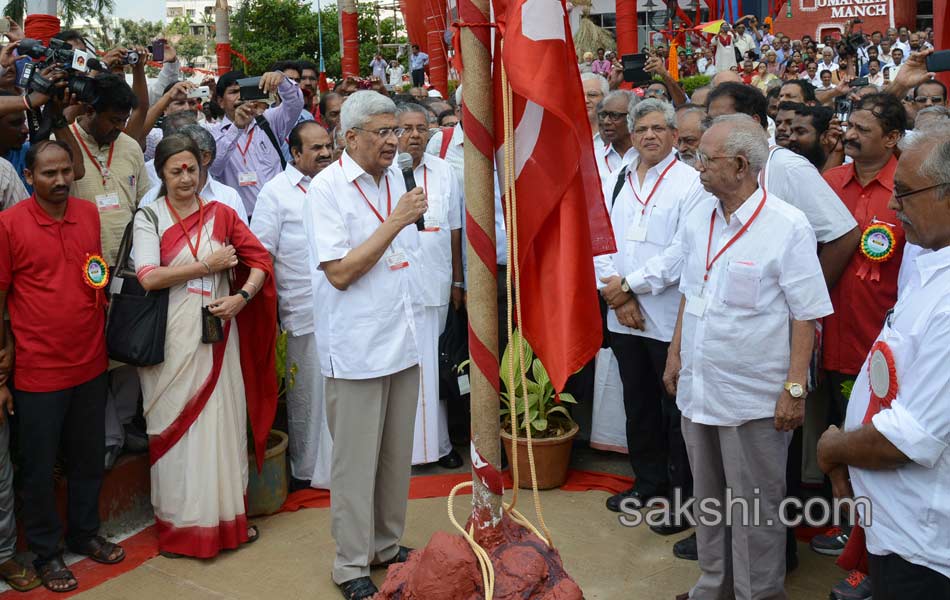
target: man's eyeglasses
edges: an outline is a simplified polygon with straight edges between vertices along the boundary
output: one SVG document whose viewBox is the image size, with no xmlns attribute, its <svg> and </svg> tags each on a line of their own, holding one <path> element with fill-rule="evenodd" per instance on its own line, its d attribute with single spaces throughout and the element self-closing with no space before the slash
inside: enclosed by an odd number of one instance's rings
<svg viewBox="0 0 950 600">
<path fill-rule="evenodd" d="M 649 89 L 644 91 L 644 97 L 651 98 L 657 97 L 658 98 L 666 98 L 667 96 L 666 91 L 659 89 L 655 89 L 651 90 Z"/>
<path fill-rule="evenodd" d="M 600 120 L 605 121 L 618 121 L 626 119 L 629 113 L 625 112 L 600 111 L 597 115 Z"/>
<path fill-rule="evenodd" d="M 422 135 L 426 135 L 432 131 L 427 125 L 418 125 L 420 126 L 401 128 L 402 133 L 398 133 L 399 129 L 397 129 L 397 136 L 400 137 L 411 134 L 414 131 Z"/>
<path fill-rule="evenodd" d="M 723 159 L 741 158 L 741 156 L 735 155 L 709 156 L 704 153 L 700 151 L 696 151 L 696 156 L 698 163 L 704 169 L 708 168 L 710 162 L 714 160 Z"/>
<path fill-rule="evenodd" d="M 918 96 L 913 99 L 918 104 L 926 104 L 928 103 L 936 105 L 940 105 L 944 103 L 944 98 L 941 96 Z"/>
<path fill-rule="evenodd" d="M 950 182 L 944 182 L 929 186 L 901 193 L 895 193 L 894 198 L 897 202 L 901 210 L 903 210 L 903 203 L 905 198 L 927 191 L 945 186 L 950 186 Z"/>
<path fill-rule="evenodd" d="M 388 138 L 391 134 L 398 138 L 403 136 L 406 130 L 402 128 L 383 128 L 375 130 L 371 130 L 358 127 L 354 127 L 353 129 L 373 134 L 382 139 Z"/>
</svg>

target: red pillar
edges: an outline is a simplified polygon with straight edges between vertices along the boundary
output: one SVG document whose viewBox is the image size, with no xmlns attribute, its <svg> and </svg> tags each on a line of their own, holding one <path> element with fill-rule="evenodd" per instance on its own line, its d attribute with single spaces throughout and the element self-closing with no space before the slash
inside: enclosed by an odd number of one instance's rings
<svg viewBox="0 0 950 600">
<path fill-rule="evenodd" d="M 338 5 L 340 10 L 342 60 L 341 61 L 342 74 L 345 78 L 349 76 L 358 77 L 360 72 L 358 30 L 358 14 L 355 0 L 340 0 Z"/>
<path fill-rule="evenodd" d="M 950 8 L 946 1 L 937 0 L 933 3 L 934 19 L 934 45 L 936 49 L 941 50 L 950 48 Z M 937 78 L 943 82 L 946 86 L 950 87 L 950 72 L 937 73 Z"/>
<path fill-rule="evenodd" d="M 637 13 L 637 0 L 616 0 L 616 32 L 618 52 L 618 57 L 638 52 Z"/>
<path fill-rule="evenodd" d="M 439 91 L 444 98 L 448 98 L 448 81 L 447 54 L 444 41 L 445 21 L 445 7 L 443 2 L 439 0 L 426 0 L 426 51 L 429 56 L 429 79 L 430 85 Z"/>
</svg>

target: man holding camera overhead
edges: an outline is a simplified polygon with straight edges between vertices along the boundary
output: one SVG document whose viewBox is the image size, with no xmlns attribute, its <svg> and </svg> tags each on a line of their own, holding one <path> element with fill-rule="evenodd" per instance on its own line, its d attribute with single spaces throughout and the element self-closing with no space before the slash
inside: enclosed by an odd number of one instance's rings
<svg viewBox="0 0 950 600">
<path fill-rule="evenodd" d="M 226 115 L 212 130 L 217 146 L 217 156 L 209 171 L 215 179 L 238 190 L 250 218 L 259 193 L 264 185 L 285 169 L 279 141 L 286 139 L 295 125 L 304 107 L 304 98 L 299 86 L 282 72 L 274 71 L 260 76 L 256 91 L 252 85 L 242 85 L 238 82 L 246 78 L 243 72 L 231 71 L 221 76 L 217 83 L 217 96 Z M 279 105 L 260 112 L 258 106 L 267 102 L 243 100 L 258 90 L 270 95 L 276 91 L 281 101 Z"/>
<path fill-rule="evenodd" d="M 102 74 L 93 79 L 97 98 L 90 106 L 91 110 L 77 119 L 69 128 L 80 146 L 85 175 L 72 182 L 70 195 L 96 203 L 100 219 L 103 256 L 110 268 L 115 266 L 121 238 L 141 199 L 151 187 L 141 147 L 138 142 L 124 132 L 132 112 L 138 105 L 138 99 L 122 76 L 117 74 Z M 147 438 L 129 426 L 136 413 L 139 394 L 138 376 L 134 367 L 113 364 L 109 374 L 109 388 L 106 412 L 106 468 L 111 468 L 123 448 L 138 452 L 147 451 Z"/>
</svg>

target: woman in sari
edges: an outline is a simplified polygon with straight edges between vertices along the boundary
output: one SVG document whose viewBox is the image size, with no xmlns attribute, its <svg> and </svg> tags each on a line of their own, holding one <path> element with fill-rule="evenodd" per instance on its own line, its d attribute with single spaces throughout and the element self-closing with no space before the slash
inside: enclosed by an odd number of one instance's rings
<svg viewBox="0 0 950 600">
<path fill-rule="evenodd" d="M 260 465 L 261 451 L 274 416 L 277 392 L 274 365 L 276 308 L 270 257 L 232 208 L 198 197 L 200 151 L 189 137 L 177 133 L 166 137 L 156 149 L 155 166 L 162 183 L 159 200 L 135 214 L 133 245 L 137 277 L 145 290 L 169 290 L 164 363 L 139 369 L 144 400 L 144 410 L 150 442 L 151 493 L 162 555 L 208 558 L 258 538 L 256 526 L 248 525 L 245 510 L 245 492 L 248 480 L 247 417 L 250 413 Z M 216 337 L 203 330 L 208 312 L 220 319 Z"/>
</svg>

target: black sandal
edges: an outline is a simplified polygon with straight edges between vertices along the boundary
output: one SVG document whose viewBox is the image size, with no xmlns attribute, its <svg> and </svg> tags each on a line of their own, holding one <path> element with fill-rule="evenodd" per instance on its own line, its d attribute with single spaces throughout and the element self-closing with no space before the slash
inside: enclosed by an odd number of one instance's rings
<svg viewBox="0 0 950 600">
<path fill-rule="evenodd" d="M 373 597 L 378 591 L 378 589 L 369 577 L 363 576 L 337 585 L 346 600 L 365 600 Z"/>
<path fill-rule="evenodd" d="M 78 582 L 73 574 L 66 566 L 61 556 L 55 558 L 39 567 L 37 571 L 44 587 L 53 592 L 58 593 L 64 593 L 72 591 L 78 588 Z M 55 587 L 57 583 L 65 583 L 66 587 Z"/>
<path fill-rule="evenodd" d="M 257 541 L 260 537 L 260 533 L 258 527 L 255 525 L 249 525 L 248 528 L 249 534 L 252 530 L 254 534 L 253 536 L 249 535 L 247 540 L 243 545 L 248 545 L 253 543 Z"/>
<path fill-rule="evenodd" d="M 101 536 L 95 536 L 78 545 L 70 545 L 70 550 L 77 554 L 88 557 L 96 562 L 103 564 L 117 564 L 125 559 L 125 551 L 118 545 L 108 541 Z M 111 558 L 117 548 L 120 552 L 116 558 Z"/>
</svg>

